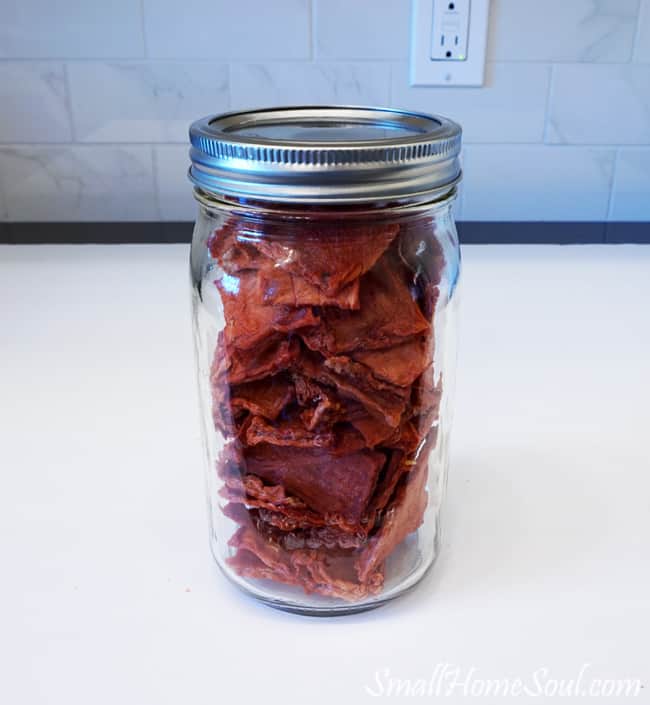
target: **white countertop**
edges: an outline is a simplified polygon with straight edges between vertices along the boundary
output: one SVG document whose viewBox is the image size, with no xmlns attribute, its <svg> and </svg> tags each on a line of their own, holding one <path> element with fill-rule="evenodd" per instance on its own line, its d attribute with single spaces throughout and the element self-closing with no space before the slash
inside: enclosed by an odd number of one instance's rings
<svg viewBox="0 0 650 705">
<path fill-rule="evenodd" d="M 0 248 L 0 572 L 0 701 L 9 705 L 52 703 L 71 705 L 208 705 L 239 703 L 355 703 L 407 680 L 425 679 L 434 692 L 454 682 L 453 668 L 460 669 L 452 695 L 438 702 L 463 702 L 461 680 L 480 690 L 481 679 L 521 678 L 531 691 L 582 673 L 585 688 L 596 679 L 637 678 L 645 684 L 638 697 L 595 701 L 650 703 L 650 246 L 478 246 L 465 248 L 458 392 L 442 552 L 435 569 L 413 593 L 374 612 L 330 619 L 306 618 L 273 611 L 236 592 L 219 574 L 208 551 L 201 450 L 194 385 L 186 246 L 45 246 Z"/>
</svg>

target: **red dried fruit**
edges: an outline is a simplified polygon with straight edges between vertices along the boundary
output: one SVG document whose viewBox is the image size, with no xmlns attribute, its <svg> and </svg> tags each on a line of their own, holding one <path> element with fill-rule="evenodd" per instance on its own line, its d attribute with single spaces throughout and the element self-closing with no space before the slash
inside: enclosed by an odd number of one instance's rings
<svg viewBox="0 0 650 705">
<path fill-rule="evenodd" d="M 224 339 L 226 346 L 242 350 L 247 350 L 258 345 L 270 336 L 274 336 L 277 332 L 286 333 L 303 328 L 311 327 L 319 323 L 319 319 L 310 307 L 293 308 L 286 306 L 273 307 L 260 303 L 257 293 L 257 272 L 250 270 L 245 270 L 233 275 L 222 272 L 215 282 L 220 291 L 224 309 L 225 326 L 224 331 Z"/>
<path fill-rule="evenodd" d="M 342 288 L 358 279 L 374 265 L 396 236 L 400 226 L 393 223 L 371 224 L 358 224 L 353 221 L 320 221 L 316 223 L 300 223 L 298 235 L 287 234 L 287 225 L 270 222 L 252 224 L 248 231 L 248 243 L 275 263 L 276 267 L 306 280 L 329 296 L 336 296 Z"/>
<path fill-rule="evenodd" d="M 409 287 L 409 275 L 405 267 L 392 251 L 385 253 L 370 271 L 362 277 L 360 284 L 360 311 L 347 311 L 329 307 L 323 311 L 321 324 L 300 333 L 309 348 L 326 356 L 331 356 L 355 350 L 365 351 L 388 347 L 405 342 L 409 337 L 430 331 L 430 325 L 412 296 Z"/>
<path fill-rule="evenodd" d="M 282 485 L 292 494 L 300 498 L 312 509 L 321 514 L 339 514 L 350 522 L 357 522 L 363 514 L 375 485 L 378 474 L 386 458 L 379 452 L 366 450 L 342 456 L 335 456 L 325 450 L 310 448 L 282 448 L 266 444 L 245 449 L 245 459 L 247 471 L 269 482 Z"/>
<path fill-rule="evenodd" d="M 268 268 L 260 271 L 259 278 L 260 298 L 263 303 L 268 305 L 309 306 L 334 306 L 344 309 L 359 309 L 359 283 L 358 279 L 344 286 L 335 294 L 328 294 L 318 287 L 304 279 L 277 268 Z"/>
<path fill-rule="evenodd" d="M 421 524 L 426 506 L 427 459 L 438 435 L 433 425 L 438 417 L 442 389 L 433 369 L 434 339 L 433 316 L 444 259 L 439 244 L 430 244 L 430 221 L 372 225 L 323 220 L 296 228 L 260 220 L 232 219 L 210 240 L 210 252 L 219 265 L 215 281 L 223 302 L 225 326 L 218 340 L 211 371 L 214 422 L 228 440 L 216 465 L 223 484 L 219 494 L 228 501 L 223 511 L 240 526 L 231 539 L 229 565 L 243 577 L 275 580 L 323 595 L 353 601 L 379 593 L 383 584 L 384 561 L 404 538 Z"/>
<path fill-rule="evenodd" d="M 428 457 L 423 455 L 419 460 L 415 468 L 408 474 L 404 475 L 394 497 L 383 513 L 383 522 L 376 534 L 369 538 L 368 542 L 361 552 L 356 562 L 359 580 L 363 583 L 371 576 L 373 572 L 407 536 L 418 528 L 422 521 L 427 502 L 426 483 L 428 471 L 427 461 Z"/>
</svg>

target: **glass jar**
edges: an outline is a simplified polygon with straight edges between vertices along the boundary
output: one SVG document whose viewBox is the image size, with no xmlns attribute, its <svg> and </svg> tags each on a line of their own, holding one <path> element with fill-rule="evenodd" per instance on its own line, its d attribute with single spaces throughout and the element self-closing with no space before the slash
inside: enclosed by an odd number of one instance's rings
<svg viewBox="0 0 650 705">
<path fill-rule="evenodd" d="M 273 606 L 296 612 L 321 615 L 347 613 L 376 607 L 416 584 L 435 561 L 440 542 L 439 512 L 445 487 L 455 358 L 455 325 L 460 253 L 451 209 L 459 179 L 460 127 L 445 118 L 383 109 L 332 107 L 303 107 L 233 113 L 200 120 L 191 126 L 191 178 L 200 207 L 191 249 L 194 335 L 206 459 L 211 548 L 218 566 L 239 588 Z"/>
</svg>

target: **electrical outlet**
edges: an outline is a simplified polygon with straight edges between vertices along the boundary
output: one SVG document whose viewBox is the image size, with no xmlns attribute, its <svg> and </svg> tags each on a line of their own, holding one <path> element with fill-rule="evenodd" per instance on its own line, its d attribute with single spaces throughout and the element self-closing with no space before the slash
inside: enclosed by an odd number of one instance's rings
<svg viewBox="0 0 650 705">
<path fill-rule="evenodd" d="M 467 53 L 469 30 L 470 0 L 433 0 L 431 54 L 431 59 L 438 61 L 467 61 Z"/>
<path fill-rule="evenodd" d="M 483 85 L 489 9 L 489 0 L 412 0 L 410 74 L 410 85 L 478 86 Z"/>
</svg>

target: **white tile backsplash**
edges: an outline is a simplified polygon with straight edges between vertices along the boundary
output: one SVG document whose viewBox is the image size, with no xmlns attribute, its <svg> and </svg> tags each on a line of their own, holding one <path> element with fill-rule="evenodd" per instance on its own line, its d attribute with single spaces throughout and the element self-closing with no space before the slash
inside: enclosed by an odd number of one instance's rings
<svg viewBox="0 0 650 705">
<path fill-rule="evenodd" d="M 500 61 L 610 62 L 625 62 L 631 58 L 634 41 L 639 0 L 492 0 L 488 49 L 488 55 L 491 60 Z"/>
<path fill-rule="evenodd" d="M 650 148 L 621 148 L 618 153 L 610 214 L 610 220 L 617 221 L 650 221 Z"/>
<path fill-rule="evenodd" d="M 388 63 L 373 63 L 369 62 L 349 63 L 332 62 L 306 63 L 235 64 L 231 65 L 231 100 L 233 108 L 269 106 L 273 105 L 327 103 L 384 105 L 388 104 L 390 67 Z"/>
<path fill-rule="evenodd" d="M 465 142 L 539 142 L 543 139 L 550 67 L 543 64 L 500 63 L 488 65 L 486 73 L 486 86 L 479 88 L 413 87 L 408 84 L 408 64 L 395 65 L 392 81 L 392 105 L 396 107 L 443 114 L 459 122 L 463 128 L 463 137 Z"/>
<path fill-rule="evenodd" d="M 229 102 L 227 65 L 216 63 L 137 62 L 117 63 L 78 62 L 69 64 L 68 70 L 73 118 L 77 140 L 95 142 L 186 142 L 190 122 L 200 116 L 227 110 Z"/>
<path fill-rule="evenodd" d="M 141 8 L 141 0 L 111 0 L 107 2 L 95 2 L 88 0 L 9 0 L 2 3 L 0 11 L 0 57 L 33 58 L 129 58 L 144 56 Z"/>
<path fill-rule="evenodd" d="M 315 0 L 314 5 L 315 27 L 315 51 L 317 59 L 334 60 L 367 59 L 374 60 L 401 59 L 408 55 L 409 39 L 410 3 L 404 0 L 323 0 Z"/>
<path fill-rule="evenodd" d="M 600 221 L 606 219 L 616 150 L 584 147 L 561 147 L 538 145 L 470 145 L 465 150 L 465 166 L 463 216 L 465 220 L 518 221 L 532 220 L 585 221 Z"/>
<path fill-rule="evenodd" d="M 175 0 L 144 0 L 145 35 L 149 56 L 167 58 L 191 57 L 244 60 L 265 59 L 309 59 L 311 52 L 310 38 L 311 16 L 309 0 L 219 0 L 185 0 L 181 4 Z"/>
<path fill-rule="evenodd" d="M 155 199 L 151 148 L 147 146 L 104 146 L 77 145 L 65 147 L 33 146 L 0 148 L 0 176 L 7 203 L 8 219 L 12 221 L 75 221 L 112 220 L 116 221 L 155 220 L 158 216 Z"/>
<path fill-rule="evenodd" d="M 197 210 L 197 204 L 192 195 L 192 185 L 187 176 L 190 164 L 189 155 L 189 145 L 158 145 L 154 146 L 156 178 L 159 197 L 161 218 L 165 221 L 189 221 L 194 220 Z"/>
<path fill-rule="evenodd" d="M 66 84 L 63 64 L 51 62 L 0 61 L 0 143 L 41 142 L 64 142 L 72 140 L 72 135 L 69 112 L 67 106 Z"/>
<path fill-rule="evenodd" d="M 193 119 L 233 109 L 295 103 L 344 103 L 381 105 L 444 114 L 462 123 L 467 154 L 457 214 L 466 219 L 627 220 L 650 219 L 647 155 L 650 148 L 650 0 L 492 0 L 486 82 L 483 87 L 411 87 L 407 81 L 411 4 L 408 0 L 231 0 L 111 0 L 110 4 L 69 0 L 0 0 L 0 220 L 182 220 L 194 218 L 195 207 L 188 178 L 187 131 Z"/>
<path fill-rule="evenodd" d="M 639 29 L 634 56 L 635 61 L 639 62 L 650 63 L 650 0 L 641 0 L 641 5 L 639 21 Z"/>
<path fill-rule="evenodd" d="M 637 144 L 650 142 L 650 67 L 643 65 L 597 65 L 569 64 L 555 66 L 552 97 L 549 108 L 549 141 L 556 143 L 579 144 Z"/>
</svg>

